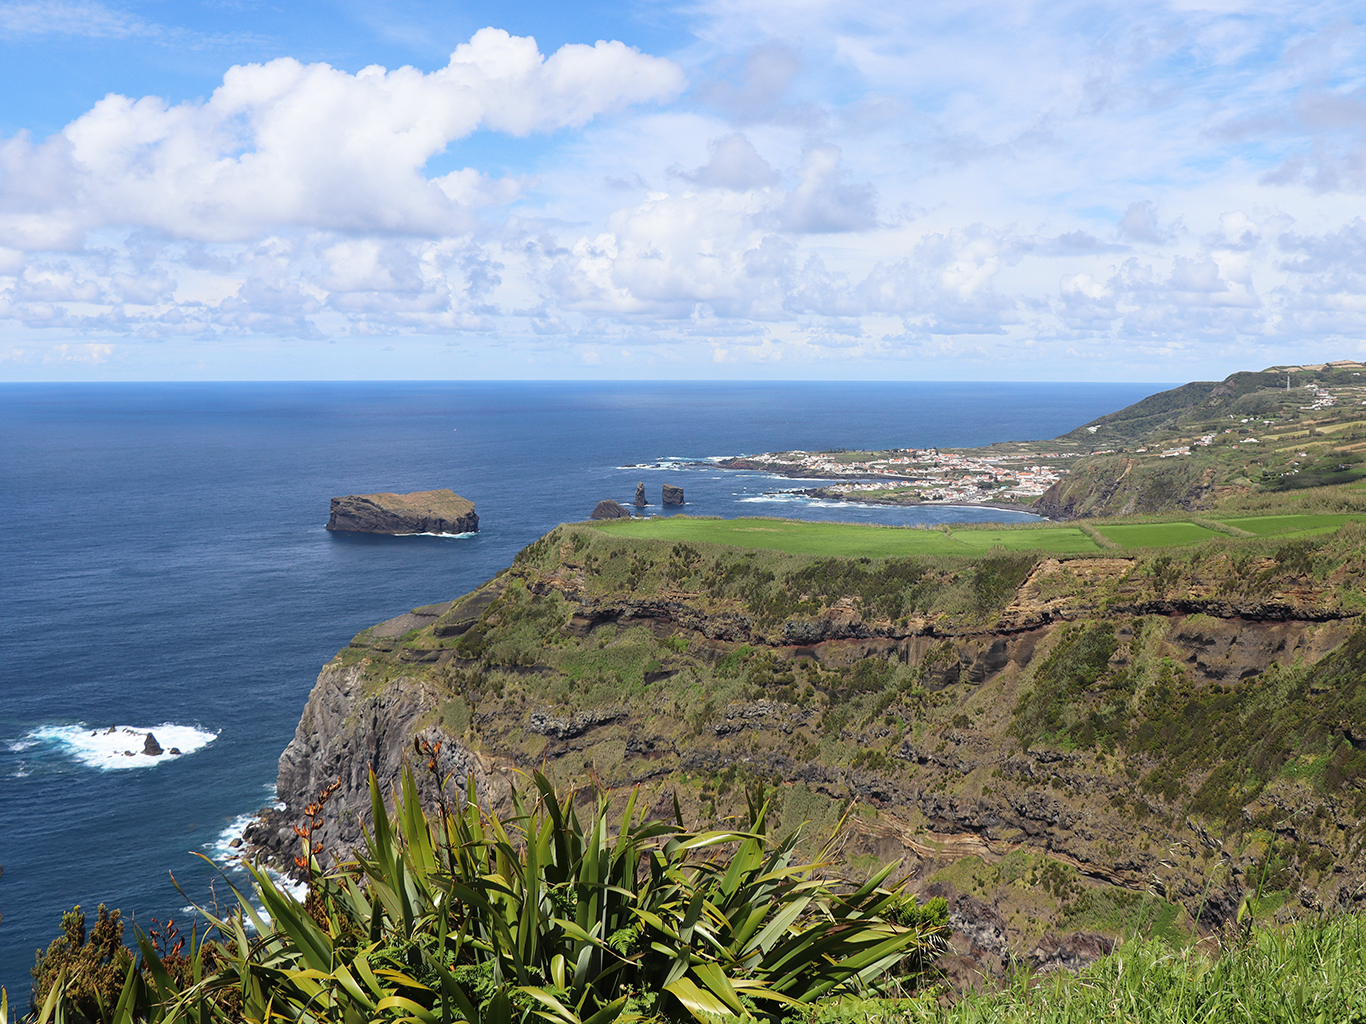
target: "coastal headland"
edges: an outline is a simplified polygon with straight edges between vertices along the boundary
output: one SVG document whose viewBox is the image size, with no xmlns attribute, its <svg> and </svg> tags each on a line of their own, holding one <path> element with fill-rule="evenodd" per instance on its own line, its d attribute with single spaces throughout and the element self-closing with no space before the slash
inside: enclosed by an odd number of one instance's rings
<svg viewBox="0 0 1366 1024">
<path fill-rule="evenodd" d="M 1032 505 L 1056 503 L 1074 521 L 904 529 L 758 519 L 626 518 L 556 527 L 473 593 L 417 609 L 361 632 L 322 670 L 279 769 L 280 810 L 266 811 L 246 834 L 251 847 L 286 867 L 298 851 L 293 825 L 322 789 L 339 782 L 318 837 L 327 850 L 348 850 L 369 819 L 368 771 L 389 788 L 415 742 L 436 752 L 431 776 L 501 807 L 525 770 L 541 767 L 556 785 L 639 791 L 643 805 L 677 806 L 692 825 L 721 825 L 758 797 L 770 800 L 779 832 L 801 827 L 811 850 L 839 831 L 840 871 L 853 877 L 898 858 L 914 892 L 948 898 L 959 972 L 1002 975 L 1013 962 L 1075 966 L 1102 954 L 1119 935 L 1200 935 L 1233 923 L 1242 911 L 1278 922 L 1366 904 L 1366 659 L 1366 473 L 1352 449 L 1366 446 L 1365 390 L 1320 371 L 1298 395 L 1279 370 L 1169 392 L 1085 426 L 1041 449 L 949 458 L 942 452 L 820 453 L 809 462 L 745 460 L 766 472 L 886 468 L 889 482 L 923 491 L 928 470 L 1024 476 L 1050 452 L 1069 464 Z M 1163 485 L 1174 466 L 1199 488 Z"/>
</svg>

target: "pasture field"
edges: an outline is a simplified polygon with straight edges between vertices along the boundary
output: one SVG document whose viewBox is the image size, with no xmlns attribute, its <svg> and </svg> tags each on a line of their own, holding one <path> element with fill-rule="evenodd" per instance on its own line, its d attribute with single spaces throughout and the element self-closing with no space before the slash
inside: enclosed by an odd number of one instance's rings
<svg viewBox="0 0 1366 1024">
<path fill-rule="evenodd" d="M 1101 549 L 1087 534 L 1077 528 L 1059 525 L 1054 527 L 1014 528 L 957 530 L 945 536 L 953 543 L 954 549 L 945 548 L 941 553 L 986 552 L 995 546 L 1010 550 L 1041 550 L 1067 554 L 1096 552 Z"/>
<path fill-rule="evenodd" d="M 712 543 L 744 548 L 838 557 L 974 556 L 998 548 L 1014 551 L 1034 550 L 1064 555 L 1101 553 L 1102 548 L 1081 529 L 1063 524 L 950 529 L 919 529 L 758 518 L 724 520 L 679 516 L 638 518 L 592 523 L 595 528 L 617 536 L 647 538 L 677 542 Z M 1184 520 L 1106 525 L 1102 520 L 1090 522 L 1102 535 L 1124 549 L 1184 547 L 1228 536 Z M 1217 521 L 1262 537 L 1298 538 L 1330 533 L 1349 521 L 1366 521 L 1366 514 L 1294 514 L 1285 515 L 1222 517 Z"/>
<path fill-rule="evenodd" d="M 1069 526 L 956 530 L 894 528 L 854 524 L 822 523 L 774 519 L 697 519 L 680 516 L 620 519 L 594 525 L 614 535 L 700 543 L 713 543 L 799 554 L 814 554 L 835 557 L 903 557 L 915 555 L 976 555 L 998 546 L 1014 550 L 1041 550 L 1063 554 L 1096 553 L 1102 549 L 1081 530 Z"/>
<path fill-rule="evenodd" d="M 624 519 L 595 524 L 598 529 L 617 536 L 718 544 L 799 554 L 813 554 L 837 557 L 902 557 L 920 555 L 968 554 L 987 549 L 956 543 L 949 533 L 935 529 L 904 529 L 850 524 L 816 523 L 774 519 L 697 519 L 676 516 Z M 1028 531 L 1031 535 L 1041 537 L 1054 531 Z"/>
<path fill-rule="evenodd" d="M 1106 537 L 1125 547 L 1166 547 L 1192 545 L 1221 535 L 1213 531 L 1189 522 L 1173 521 L 1175 522 L 1122 525 L 1103 525 L 1096 522 L 1096 528 Z"/>
<path fill-rule="evenodd" d="M 1345 514 L 1289 514 L 1231 518 L 1219 517 L 1218 522 L 1261 536 L 1269 536 L 1293 533 L 1299 534 L 1327 532 L 1338 528 L 1347 522 L 1366 520 L 1366 516 Z"/>
</svg>

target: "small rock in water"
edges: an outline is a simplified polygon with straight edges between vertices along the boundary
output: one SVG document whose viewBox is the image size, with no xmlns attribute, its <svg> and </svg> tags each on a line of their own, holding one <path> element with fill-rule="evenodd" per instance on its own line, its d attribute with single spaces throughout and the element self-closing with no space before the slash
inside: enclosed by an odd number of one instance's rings
<svg viewBox="0 0 1366 1024">
<path fill-rule="evenodd" d="M 143 749 L 144 754 L 152 756 L 159 756 L 163 754 L 163 749 L 159 744 L 152 732 L 147 732 Z"/>
<path fill-rule="evenodd" d="M 240 848 L 243 844 L 243 840 L 239 837 L 238 837 L 231 840 L 229 844 L 228 844 L 230 848 L 235 849 Z"/>
<path fill-rule="evenodd" d="M 172 747 L 169 751 L 169 755 L 179 756 L 183 752 L 177 747 Z"/>
<path fill-rule="evenodd" d="M 117 730 L 115 725 L 111 725 L 106 732 L 106 735 L 110 734 L 114 734 Z"/>
</svg>

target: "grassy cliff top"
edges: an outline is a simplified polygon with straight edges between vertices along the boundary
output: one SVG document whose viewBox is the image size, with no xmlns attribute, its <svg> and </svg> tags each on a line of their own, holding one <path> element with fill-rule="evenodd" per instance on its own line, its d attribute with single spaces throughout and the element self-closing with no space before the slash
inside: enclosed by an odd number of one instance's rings
<svg viewBox="0 0 1366 1024">
<path fill-rule="evenodd" d="M 1223 514 L 1206 517 L 1145 517 L 1074 526 L 1050 523 L 1000 524 L 966 524 L 929 529 L 903 528 L 762 518 L 726 520 L 676 516 L 617 520 L 592 526 L 616 538 L 711 544 L 750 549 L 844 558 L 886 558 L 920 556 L 981 556 L 993 550 L 1046 552 L 1057 555 L 1099 554 L 1108 551 L 1185 547 L 1221 537 L 1275 537 L 1284 542 L 1333 532 L 1346 523 L 1366 521 L 1365 509 L 1359 512 L 1280 512 L 1265 515 Z"/>
</svg>

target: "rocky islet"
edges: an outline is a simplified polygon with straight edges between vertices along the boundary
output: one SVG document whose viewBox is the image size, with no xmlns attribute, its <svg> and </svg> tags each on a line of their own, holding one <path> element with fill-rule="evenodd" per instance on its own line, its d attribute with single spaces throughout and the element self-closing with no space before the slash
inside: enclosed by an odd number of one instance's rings
<svg viewBox="0 0 1366 1024">
<path fill-rule="evenodd" d="M 333 497 L 326 529 L 335 532 L 355 532 L 392 535 L 437 534 L 453 535 L 478 532 L 479 520 L 473 503 L 448 489 L 402 493 L 387 492 Z"/>
</svg>

